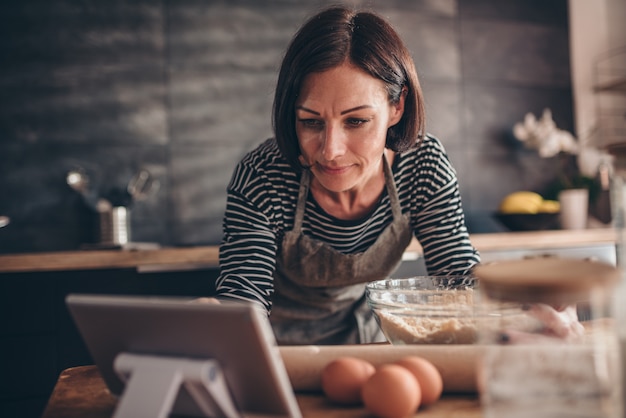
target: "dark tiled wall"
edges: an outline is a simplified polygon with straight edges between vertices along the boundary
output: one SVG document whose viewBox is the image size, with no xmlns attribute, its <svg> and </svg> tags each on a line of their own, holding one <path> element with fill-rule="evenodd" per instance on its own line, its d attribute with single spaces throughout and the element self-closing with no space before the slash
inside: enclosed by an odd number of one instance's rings
<svg viewBox="0 0 626 418">
<path fill-rule="evenodd" d="M 72 249 L 96 240 L 94 212 L 65 183 L 65 175 L 72 167 L 83 167 L 101 197 L 124 188 L 137 169 L 146 168 L 161 182 L 159 192 L 132 207 L 132 240 L 172 245 L 219 244 L 226 186 L 236 161 L 248 150 L 271 134 L 270 112 L 277 67 L 289 39 L 305 18 L 328 2 L 295 0 L 177 1 L 14 0 L 0 4 L 0 214 L 11 217 L 10 225 L 0 230 L 0 252 L 42 251 Z M 520 188 L 540 190 L 550 178 L 552 166 L 516 145 L 509 135 L 510 128 L 529 111 L 539 114 L 544 107 L 551 107 L 559 127 L 573 130 L 566 0 L 398 0 L 351 2 L 368 6 L 387 16 L 402 34 L 413 53 L 427 97 L 428 130 L 442 139 L 459 174 L 470 229 L 475 233 L 502 229 L 489 217 L 504 194 Z"/>
</svg>

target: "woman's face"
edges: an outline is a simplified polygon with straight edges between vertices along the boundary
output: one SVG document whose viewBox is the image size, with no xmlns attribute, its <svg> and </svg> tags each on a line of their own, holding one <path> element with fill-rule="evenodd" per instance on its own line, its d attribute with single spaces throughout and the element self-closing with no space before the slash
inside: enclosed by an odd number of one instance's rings
<svg viewBox="0 0 626 418">
<path fill-rule="evenodd" d="M 387 129 L 401 120 L 404 104 L 404 97 L 398 104 L 390 105 L 383 82 L 371 76 L 348 62 L 325 72 L 309 74 L 304 81 L 296 105 L 296 131 L 302 154 L 300 158 L 303 164 L 310 167 L 314 176 L 325 189 L 332 192 L 357 191 L 366 185 L 368 181 L 381 173 L 382 156 L 385 146 Z"/>
</svg>

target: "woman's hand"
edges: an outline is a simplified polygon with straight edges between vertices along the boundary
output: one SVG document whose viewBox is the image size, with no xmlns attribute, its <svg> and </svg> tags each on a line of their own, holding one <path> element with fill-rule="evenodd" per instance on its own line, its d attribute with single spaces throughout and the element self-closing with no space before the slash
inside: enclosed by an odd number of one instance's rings
<svg viewBox="0 0 626 418">
<path fill-rule="evenodd" d="M 577 310 L 575 305 L 553 307 L 546 304 L 534 304 L 529 307 L 529 313 L 543 323 L 545 327 L 543 334 L 564 339 L 576 338 L 582 336 L 584 332 L 584 328 L 578 319 Z"/>
<path fill-rule="evenodd" d="M 575 305 L 561 306 L 554 307 L 546 304 L 532 304 L 527 307 L 526 312 L 531 316 L 541 322 L 543 327 L 536 332 L 526 332 L 515 330 L 507 330 L 501 336 L 502 343 L 509 344 L 539 343 L 543 342 L 548 343 L 557 340 L 565 342 L 579 338 L 584 334 L 584 328 L 578 319 L 577 310 Z"/>
</svg>

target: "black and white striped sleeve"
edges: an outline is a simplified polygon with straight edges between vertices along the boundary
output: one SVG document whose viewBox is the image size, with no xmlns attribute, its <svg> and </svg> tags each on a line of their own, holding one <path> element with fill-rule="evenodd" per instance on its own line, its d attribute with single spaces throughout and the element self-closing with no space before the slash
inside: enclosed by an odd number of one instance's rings
<svg viewBox="0 0 626 418">
<path fill-rule="evenodd" d="M 269 206 L 266 200 L 268 185 L 250 178 L 256 175 L 250 168 L 244 165 L 239 165 L 229 187 L 223 227 L 223 238 L 220 247 L 220 274 L 216 283 L 217 297 L 257 302 L 269 312 L 271 308 L 271 298 L 273 291 L 273 275 L 276 263 L 277 246 L 276 231 L 272 228 L 268 214 L 264 209 Z"/>
<path fill-rule="evenodd" d="M 419 198 L 415 200 L 416 206 L 414 214 L 414 221 L 416 236 L 423 249 L 426 267 L 429 274 L 434 275 L 446 275 L 467 274 L 480 260 L 479 254 L 471 244 L 465 221 L 456 173 L 439 141 L 435 140 L 429 140 L 418 154 L 418 172 L 416 177 L 418 182 Z"/>
</svg>

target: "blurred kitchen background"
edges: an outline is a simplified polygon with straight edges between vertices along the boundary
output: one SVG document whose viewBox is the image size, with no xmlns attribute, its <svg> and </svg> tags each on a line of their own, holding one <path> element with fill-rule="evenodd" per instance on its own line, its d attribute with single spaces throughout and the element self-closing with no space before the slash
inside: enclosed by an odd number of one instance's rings
<svg viewBox="0 0 626 418">
<path fill-rule="evenodd" d="M 0 254 L 74 249 L 98 241 L 95 203 L 99 197 L 128 204 L 127 187 L 142 169 L 150 175 L 146 196 L 131 204 L 131 241 L 169 246 L 214 245 L 220 242 L 225 190 L 235 164 L 246 152 L 271 135 L 270 119 L 273 91 L 280 59 L 294 31 L 320 7 L 337 2 L 290 0 L 186 0 L 182 1 L 160 0 L 9 0 L 0 4 L 0 214 L 11 221 L 0 230 Z M 539 191 L 554 178 L 554 165 L 522 147 L 512 136 L 511 129 L 528 111 L 540 115 L 544 108 L 550 108 L 558 127 L 582 137 L 592 131 L 597 119 L 592 82 L 594 62 L 610 50 L 625 45 L 624 22 L 626 3 L 622 0 L 379 0 L 344 2 L 373 9 L 389 18 L 405 39 L 414 57 L 427 100 L 428 131 L 442 139 L 458 172 L 470 232 L 489 232 L 505 230 L 491 217 L 502 197 L 520 189 Z M 67 184 L 67 174 L 74 169 L 90 178 L 86 199 Z"/>
</svg>

